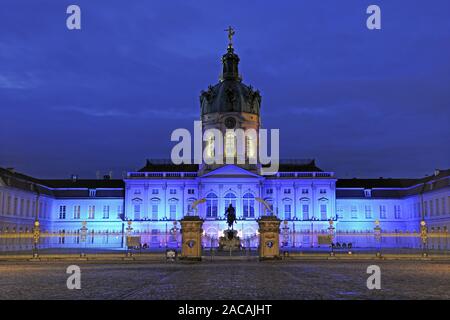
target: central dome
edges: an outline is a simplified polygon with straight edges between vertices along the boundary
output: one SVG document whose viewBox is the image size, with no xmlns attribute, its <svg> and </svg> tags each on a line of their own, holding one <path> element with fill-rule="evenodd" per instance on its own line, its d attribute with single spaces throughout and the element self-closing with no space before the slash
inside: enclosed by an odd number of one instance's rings
<svg viewBox="0 0 450 320">
<path fill-rule="evenodd" d="M 227 113 L 231 112 L 248 113 L 259 115 L 260 110 L 261 98 L 260 94 L 258 90 L 254 90 L 252 86 L 248 86 L 242 83 L 241 77 L 238 72 L 239 57 L 234 52 L 233 46 L 229 45 L 226 54 L 222 56 L 223 73 L 219 83 L 213 86 L 209 86 L 207 91 L 202 91 L 200 96 L 201 108 L 201 112 L 202 116 L 211 113 Z"/>
</svg>

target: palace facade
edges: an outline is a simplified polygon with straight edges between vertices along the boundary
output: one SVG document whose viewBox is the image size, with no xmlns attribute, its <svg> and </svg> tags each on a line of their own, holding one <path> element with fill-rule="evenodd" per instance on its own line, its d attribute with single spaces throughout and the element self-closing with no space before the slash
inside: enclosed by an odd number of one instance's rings
<svg viewBox="0 0 450 320">
<path fill-rule="evenodd" d="M 228 165 L 188 164 L 174 165 L 169 161 L 148 161 L 138 172 L 128 172 L 125 179 L 115 180 L 108 176 L 103 179 L 85 180 L 74 176 L 69 179 L 49 180 L 34 178 L 9 169 L 0 168 L 0 232 L 30 232 L 36 219 L 40 221 L 41 229 L 53 232 L 79 232 L 84 220 L 90 233 L 100 232 L 123 233 L 128 226 L 128 221 L 132 221 L 132 231 L 158 234 L 174 227 L 174 223 L 187 215 L 198 215 L 205 220 L 203 227 L 205 235 L 213 238 L 221 236 L 226 226 L 224 215 L 225 209 L 230 203 L 235 207 L 238 220 L 236 228 L 242 238 L 257 234 L 257 219 L 264 214 L 273 214 L 284 220 L 289 229 L 304 233 L 326 231 L 332 220 L 337 232 L 372 232 L 378 220 L 383 232 L 417 232 L 420 228 L 420 221 L 425 220 L 429 231 L 448 232 L 450 225 L 450 170 L 436 170 L 431 176 L 414 179 L 338 179 L 334 172 L 321 170 L 313 160 L 304 160 L 281 162 L 276 175 L 261 175 L 261 164 Z M 260 113 L 261 101 L 260 92 L 242 82 L 238 69 L 239 58 L 230 44 L 222 58 L 223 72 L 219 82 L 201 93 L 200 104 L 203 130 L 214 128 L 220 130 L 225 136 L 224 155 L 235 156 L 236 140 L 227 137 L 227 129 L 259 130 L 261 123 Z M 258 148 L 258 140 L 247 137 L 245 141 L 247 161 Z M 213 141 L 206 141 L 203 146 L 214 156 Z M 97 243 L 100 247 L 113 244 Z"/>
</svg>

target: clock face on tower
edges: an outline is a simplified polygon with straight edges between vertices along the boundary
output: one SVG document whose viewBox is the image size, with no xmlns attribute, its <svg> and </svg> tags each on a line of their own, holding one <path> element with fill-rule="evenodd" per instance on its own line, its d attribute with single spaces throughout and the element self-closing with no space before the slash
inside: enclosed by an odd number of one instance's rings
<svg viewBox="0 0 450 320">
<path fill-rule="evenodd" d="M 230 129 L 234 129 L 236 125 L 236 121 L 235 118 L 231 117 L 229 117 L 225 119 L 225 124 L 226 128 Z"/>
</svg>

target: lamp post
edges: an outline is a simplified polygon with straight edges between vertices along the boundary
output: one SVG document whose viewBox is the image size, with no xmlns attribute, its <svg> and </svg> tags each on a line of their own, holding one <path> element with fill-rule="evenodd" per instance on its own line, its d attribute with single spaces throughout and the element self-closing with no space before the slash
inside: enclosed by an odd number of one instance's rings
<svg viewBox="0 0 450 320">
<path fill-rule="evenodd" d="M 423 219 L 420 223 L 421 235 L 420 235 L 422 243 L 422 255 L 423 257 L 427 257 L 428 256 L 427 247 L 427 230 L 426 223 Z"/>
<path fill-rule="evenodd" d="M 378 250 L 376 254 L 377 257 L 380 258 L 382 257 L 381 252 L 381 232 L 380 221 L 378 220 L 375 221 L 374 234 L 376 244 L 378 244 Z"/>
<path fill-rule="evenodd" d="M 33 234 L 33 259 L 38 259 L 39 257 L 38 249 L 38 245 L 40 237 L 40 224 L 38 219 L 36 219 L 34 223 Z"/>
<path fill-rule="evenodd" d="M 283 224 L 284 226 L 282 227 L 283 233 L 283 240 L 282 245 L 283 247 L 287 247 L 288 246 L 289 238 L 289 230 L 288 221 L 286 220 L 284 220 Z"/>
<path fill-rule="evenodd" d="M 129 219 L 127 223 L 128 227 L 126 229 L 126 256 L 131 256 L 131 254 L 129 250 L 129 242 L 131 234 L 131 233 L 133 229 L 131 226 L 132 225 L 132 221 L 130 220 Z"/>
<path fill-rule="evenodd" d="M 171 233 L 174 238 L 176 243 L 176 247 L 178 248 L 178 240 L 177 236 L 178 232 L 179 229 L 177 225 L 179 223 L 175 220 L 173 223 L 173 227 L 170 230 Z"/>
<path fill-rule="evenodd" d="M 333 225 L 333 221 L 331 218 L 329 221 L 329 225 L 328 229 L 330 241 L 330 247 L 331 251 L 330 252 L 330 256 L 334 256 L 334 231 L 335 229 Z"/>
<path fill-rule="evenodd" d="M 86 227 L 87 223 L 88 222 L 84 221 L 82 222 L 82 226 L 80 229 L 80 240 L 82 244 L 83 244 L 84 242 L 84 247 L 86 246 L 86 242 L 87 232 L 88 228 Z M 83 245 L 82 245 L 81 246 L 81 250 L 80 257 L 83 258 L 87 255 L 85 253 L 83 250 Z"/>
</svg>

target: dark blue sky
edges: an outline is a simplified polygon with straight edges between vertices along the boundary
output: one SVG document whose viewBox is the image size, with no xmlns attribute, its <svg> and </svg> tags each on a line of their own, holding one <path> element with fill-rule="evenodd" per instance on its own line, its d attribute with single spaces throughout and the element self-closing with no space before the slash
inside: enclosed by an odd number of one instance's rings
<svg viewBox="0 0 450 320">
<path fill-rule="evenodd" d="M 221 69 L 220 58 L 226 48 L 225 28 L 231 24 L 236 28 L 235 47 L 241 59 L 240 70 L 246 83 L 258 88 L 262 94 L 262 119 L 264 128 L 280 128 L 282 158 L 315 158 L 324 170 L 335 171 L 339 177 L 420 177 L 438 168 L 450 168 L 450 2 L 446 0 L 425 1 L 373 0 L 318 1 L 204 0 L 161 1 L 137 0 L 130 1 L 94 0 L 2 0 L 0 5 L 0 165 L 39 177 L 65 178 L 73 173 L 92 178 L 97 170 L 110 171 L 116 179 L 125 171 L 141 167 L 147 158 L 169 158 L 171 149 L 170 132 L 179 127 L 191 128 L 199 116 L 199 92 L 210 84 L 216 83 Z M 65 28 L 66 9 L 69 4 L 79 4 L 82 10 L 82 31 L 70 31 Z M 366 7 L 377 3 L 382 9 L 382 31 L 369 31 L 366 27 Z"/>
</svg>

